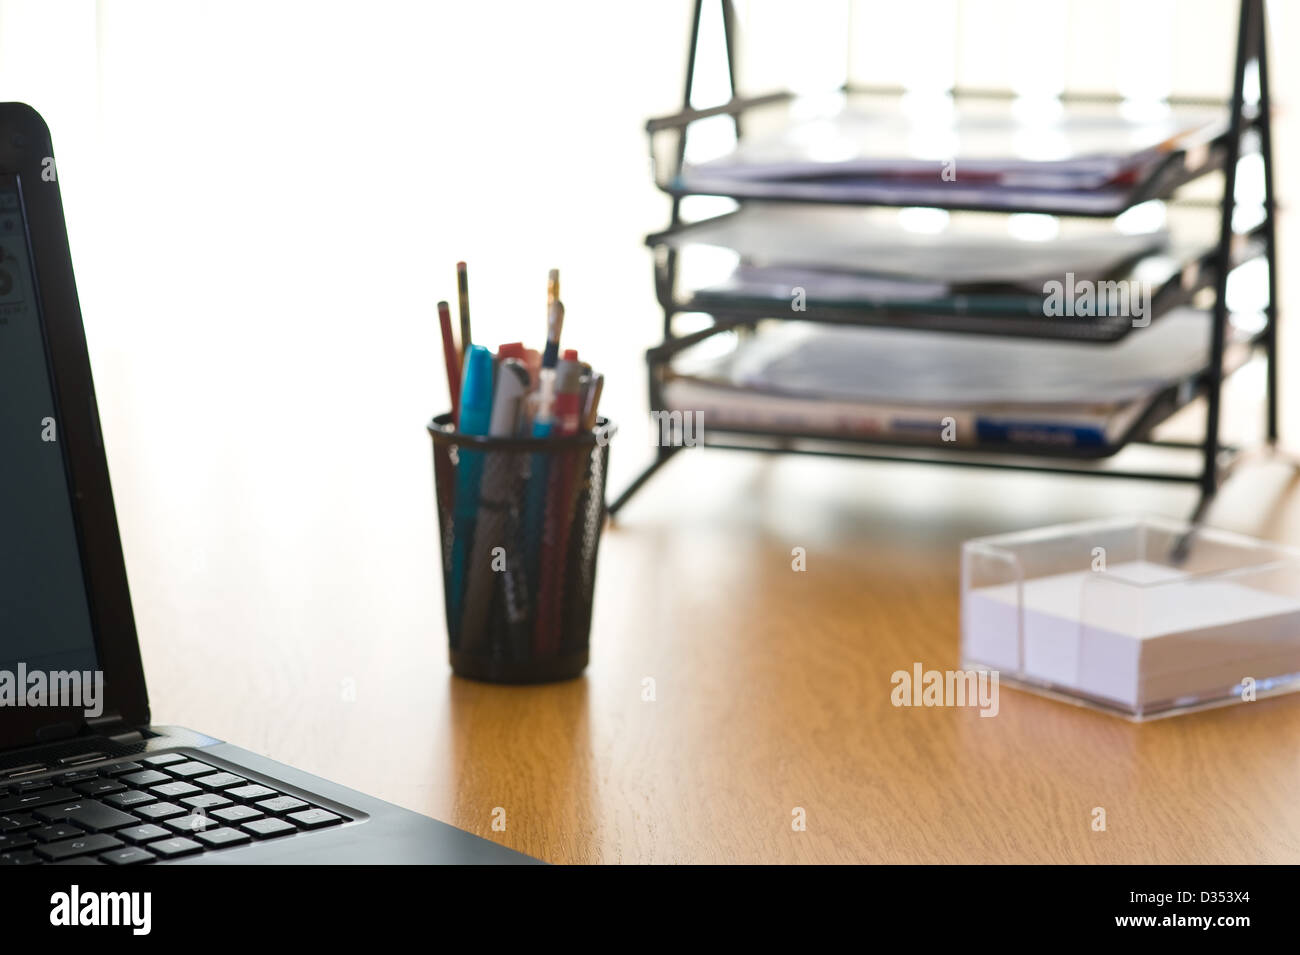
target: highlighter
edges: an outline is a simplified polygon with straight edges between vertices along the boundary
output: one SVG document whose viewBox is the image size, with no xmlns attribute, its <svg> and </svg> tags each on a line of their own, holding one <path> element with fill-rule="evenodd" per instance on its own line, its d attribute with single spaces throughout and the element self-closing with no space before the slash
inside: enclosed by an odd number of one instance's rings
<svg viewBox="0 0 1300 955">
<path fill-rule="evenodd" d="M 457 633 L 452 635 L 452 645 L 459 647 L 459 633 L 471 540 L 477 517 L 484 462 L 484 452 L 459 446 L 455 498 L 453 505 L 453 535 L 450 571 L 446 596 L 449 622 L 456 627 Z M 493 361 L 491 352 L 483 346 L 471 344 L 466 352 L 462 378 L 459 432 L 468 435 L 487 435 L 490 429 L 493 398 Z"/>
</svg>

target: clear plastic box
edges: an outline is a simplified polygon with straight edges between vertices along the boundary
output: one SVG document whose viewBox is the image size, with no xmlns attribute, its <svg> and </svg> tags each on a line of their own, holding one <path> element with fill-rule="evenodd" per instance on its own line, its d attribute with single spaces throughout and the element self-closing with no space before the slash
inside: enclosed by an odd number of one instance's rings
<svg viewBox="0 0 1300 955">
<path fill-rule="evenodd" d="M 1141 721 L 1207 707 L 1253 700 L 1300 689 L 1300 551 L 1243 536 L 1164 519 L 1126 518 L 1063 525 L 966 541 L 962 550 L 962 659 L 964 668 L 998 670 L 998 681 Z"/>
</svg>

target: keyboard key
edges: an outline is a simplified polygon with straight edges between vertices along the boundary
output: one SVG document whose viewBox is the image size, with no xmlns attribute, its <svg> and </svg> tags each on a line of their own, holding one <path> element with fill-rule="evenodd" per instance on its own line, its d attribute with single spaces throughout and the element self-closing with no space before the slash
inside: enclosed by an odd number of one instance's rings
<svg viewBox="0 0 1300 955">
<path fill-rule="evenodd" d="M 165 825 L 176 831 L 187 835 L 218 827 L 219 823 L 200 811 L 168 819 Z"/>
<path fill-rule="evenodd" d="M 0 768 L 0 790 L 7 790 L 8 786 L 24 780 L 33 779 L 47 772 L 53 771 L 59 767 L 39 761 L 14 767 Z"/>
<path fill-rule="evenodd" d="M 173 778 L 154 769 L 150 769 L 121 777 L 121 781 L 132 786 L 140 787 L 169 782 Z"/>
<path fill-rule="evenodd" d="M 144 770 L 144 765 L 138 762 L 130 761 L 126 762 L 112 764 L 99 768 L 99 774 L 110 777 L 117 777 L 127 773 Z"/>
<path fill-rule="evenodd" d="M 14 866 L 33 865 L 40 864 L 41 859 L 32 852 L 27 850 L 0 853 L 0 866 Z"/>
<path fill-rule="evenodd" d="M 85 834 L 80 837 L 42 845 L 36 847 L 37 854 L 52 861 L 70 860 L 76 857 L 89 855 L 110 849 L 122 847 L 123 843 L 114 837 L 101 833 Z"/>
<path fill-rule="evenodd" d="M 224 795 L 242 801 L 252 801 L 277 796 L 277 792 L 267 787 L 255 784 L 224 790 Z"/>
<path fill-rule="evenodd" d="M 99 752 L 85 752 L 58 759 L 59 765 L 78 765 L 84 763 L 94 762 L 106 758 L 106 754 Z"/>
<path fill-rule="evenodd" d="M 80 802 L 37 810 L 37 816 L 50 822 L 70 822 L 92 832 L 100 832 L 137 824 L 141 821 L 134 816 L 97 802 L 88 800 Z"/>
<path fill-rule="evenodd" d="M 10 815 L 0 815 L 0 833 L 11 833 L 41 825 L 31 814 L 12 814 Z"/>
<path fill-rule="evenodd" d="M 191 854 L 202 851 L 202 847 L 199 843 L 187 838 L 179 837 L 172 838 L 149 843 L 147 848 L 155 854 L 164 858 L 174 858 Z"/>
<path fill-rule="evenodd" d="M 151 792 L 164 799 L 170 799 L 201 792 L 200 788 L 190 783 L 182 781 L 174 781 L 164 784 L 150 787 Z"/>
<path fill-rule="evenodd" d="M 172 833 L 160 826 L 150 823 L 142 825 L 116 830 L 114 836 L 131 843 L 138 844 L 145 843 L 157 839 L 170 837 Z"/>
<path fill-rule="evenodd" d="M 191 757 L 176 753 L 160 753 L 143 757 L 142 762 L 152 766 L 162 766 L 187 760 Z"/>
<path fill-rule="evenodd" d="M 237 823 L 253 819 L 261 818 L 264 814 L 261 810 L 251 806 L 241 805 L 237 805 L 226 808 L 216 809 L 211 814 L 214 818 L 231 823 Z"/>
<path fill-rule="evenodd" d="M 28 780 L 10 787 L 11 791 L 17 794 L 36 792 L 52 788 L 52 783 L 48 780 Z"/>
<path fill-rule="evenodd" d="M 85 796 L 100 797 L 124 791 L 127 787 L 118 781 L 106 779 L 96 779 L 96 780 L 80 784 L 73 787 L 75 791 Z"/>
<path fill-rule="evenodd" d="M 241 785 L 247 783 L 247 779 L 225 771 L 196 778 L 194 782 L 212 789 L 222 789 Z"/>
<path fill-rule="evenodd" d="M 124 792 L 112 794 L 104 798 L 103 802 L 123 810 L 146 805 L 156 802 L 158 798 L 150 793 L 134 790 L 128 790 Z"/>
<path fill-rule="evenodd" d="M 160 821 L 177 815 L 184 814 L 187 810 L 182 807 L 170 802 L 160 802 L 155 804 L 133 808 L 133 811 L 140 816 L 152 821 Z"/>
<path fill-rule="evenodd" d="M 0 835 L 0 853 L 29 848 L 35 844 L 34 839 L 29 831 L 24 833 L 17 832 L 6 835 Z"/>
<path fill-rule="evenodd" d="M 290 813 L 287 818 L 304 829 L 317 829 L 341 823 L 344 819 L 336 814 L 320 808 L 312 808 L 306 810 Z"/>
<path fill-rule="evenodd" d="M 271 818 L 249 821 L 242 824 L 241 828 L 259 839 L 271 838 L 286 835 L 296 831 L 296 827 L 292 824 L 279 819 Z"/>
<path fill-rule="evenodd" d="M 10 780 L 15 781 L 22 778 L 26 778 L 40 773 L 46 771 L 48 767 L 44 763 L 38 762 L 7 769 L 5 770 L 0 770 L 0 784 Z"/>
<path fill-rule="evenodd" d="M 216 768 L 201 762 L 192 760 L 184 762 L 171 764 L 165 768 L 168 773 L 181 778 L 187 778 L 214 772 Z"/>
<path fill-rule="evenodd" d="M 138 846 L 130 846 L 125 848 L 113 850 L 103 854 L 99 858 L 105 863 L 112 865 L 142 864 L 156 861 L 156 855 Z"/>
<path fill-rule="evenodd" d="M 93 770 L 74 770 L 60 774 L 54 778 L 54 782 L 60 785 L 71 786 L 77 783 L 81 783 L 96 780 L 100 778 L 100 774 Z"/>
<path fill-rule="evenodd" d="M 0 797 L 0 815 L 6 815 L 15 812 L 26 812 L 44 806 L 67 802 L 78 798 L 78 794 L 70 789 L 63 787 L 57 787 L 38 792 Z"/>
<path fill-rule="evenodd" d="M 261 801 L 256 803 L 257 807 L 268 813 L 284 813 L 309 808 L 309 804 L 302 800 L 287 796 L 278 796 L 278 797 Z"/>
<path fill-rule="evenodd" d="M 222 828 L 211 829 L 195 833 L 195 838 L 213 847 L 224 847 L 244 844 L 250 842 L 250 837 L 246 834 L 230 828 L 220 827 Z"/>
<path fill-rule="evenodd" d="M 67 824 L 57 824 L 31 830 L 25 834 L 40 842 L 53 842 L 84 835 L 83 830 Z"/>
<path fill-rule="evenodd" d="M 217 793 L 201 793 L 197 795 L 187 797 L 181 800 L 181 804 L 194 808 L 208 810 L 231 805 L 233 801 Z"/>
</svg>

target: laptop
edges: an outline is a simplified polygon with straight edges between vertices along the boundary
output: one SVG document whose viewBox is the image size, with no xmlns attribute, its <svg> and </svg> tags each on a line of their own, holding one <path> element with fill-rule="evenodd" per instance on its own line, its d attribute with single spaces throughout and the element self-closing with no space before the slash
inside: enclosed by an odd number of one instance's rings
<svg viewBox="0 0 1300 955">
<path fill-rule="evenodd" d="M 0 103 L 0 865 L 79 864 L 531 863 L 532 859 L 487 840 L 189 729 L 151 725 L 148 702 L 48 128 L 32 107 Z"/>
</svg>

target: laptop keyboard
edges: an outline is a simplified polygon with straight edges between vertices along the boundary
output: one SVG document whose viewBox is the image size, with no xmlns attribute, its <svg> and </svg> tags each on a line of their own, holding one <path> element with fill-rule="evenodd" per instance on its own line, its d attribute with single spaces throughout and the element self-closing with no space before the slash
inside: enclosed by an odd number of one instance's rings
<svg viewBox="0 0 1300 955">
<path fill-rule="evenodd" d="M 158 862 L 326 828 L 351 821 L 348 817 L 182 754 L 162 753 L 86 769 L 75 769 L 49 777 L 0 786 L 0 865 L 67 864 L 99 864 L 122 865 Z"/>
</svg>

